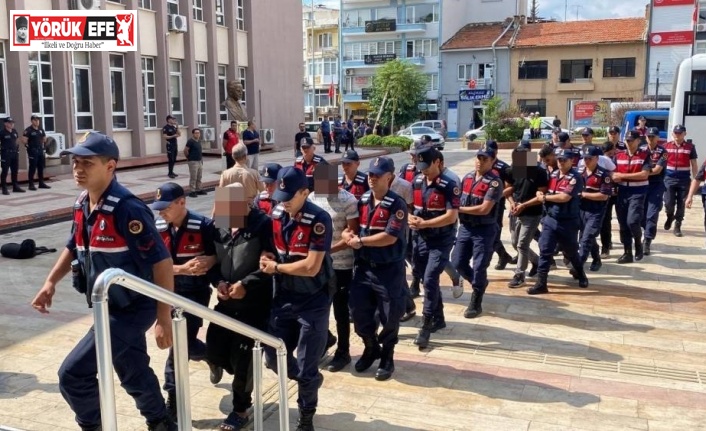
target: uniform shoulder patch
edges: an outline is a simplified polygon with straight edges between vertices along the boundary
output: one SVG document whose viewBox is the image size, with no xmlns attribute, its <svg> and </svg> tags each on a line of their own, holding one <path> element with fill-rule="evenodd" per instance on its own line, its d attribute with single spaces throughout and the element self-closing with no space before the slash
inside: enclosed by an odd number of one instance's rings
<svg viewBox="0 0 706 431">
<path fill-rule="evenodd" d="M 395 215 L 397 219 L 402 220 L 404 217 L 404 211 L 400 209 L 396 211 Z"/>
<path fill-rule="evenodd" d="M 606 175 L 604 179 L 605 183 L 611 183 L 611 181 L 612 181 L 610 176 L 608 175 Z"/>
<path fill-rule="evenodd" d="M 662 157 L 663 160 L 667 160 L 668 158 L 668 154 L 667 152 L 663 152 Z"/>
<path fill-rule="evenodd" d="M 128 223 L 128 229 L 131 234 L 135 235 L 140 234 L 143 230 L 143 225 L 141 221 L 137 220 L 133 220 Z"/>
<path fill-rule="evenodd" d="M 326 230 L 325 226 L 323 223 L 319 222 L 314 225 L 313 230 L 315 234 L 320 235 L 324 234 Z"/>
<path fill-rule="evenodd" d="M 500 182 L 497 180 L 492 180 L 491 184 L 490 182 L 491 187 L 496 188 L 500 186 Z"/>
<path fill-rule="evenodd" d="M 460 194 L 460 190 L 459 187 L 454 187 L 453 189 L 453 193 L 454 195 L 458 195 Z"/>
</svg>

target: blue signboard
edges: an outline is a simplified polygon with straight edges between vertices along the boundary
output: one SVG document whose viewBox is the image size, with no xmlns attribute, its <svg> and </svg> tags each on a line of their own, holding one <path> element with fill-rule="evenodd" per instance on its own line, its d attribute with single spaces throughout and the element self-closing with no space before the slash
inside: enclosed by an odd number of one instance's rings
<svg viewBox="0 0 706 431">
<path fill-rule="evenodd" d="M 466 89 L 459 91 L 459 101 L 480 101 L 489 99 L 493 97 L 493 90 L 477 89 Z"/>
</svg>

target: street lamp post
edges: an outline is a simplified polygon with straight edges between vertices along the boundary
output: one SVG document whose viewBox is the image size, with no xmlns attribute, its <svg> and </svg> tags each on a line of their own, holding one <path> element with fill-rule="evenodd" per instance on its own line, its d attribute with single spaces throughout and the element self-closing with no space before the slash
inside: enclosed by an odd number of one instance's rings
<svg viewBox="0 0 706 431">
<path fill-rule="evenodd" d="M 655 98 L 655 109 L 658 109 L 659 86 L 659 76 L 660 62 L 657 62 L 656 71 L 656 79 Z"/>
</svg>

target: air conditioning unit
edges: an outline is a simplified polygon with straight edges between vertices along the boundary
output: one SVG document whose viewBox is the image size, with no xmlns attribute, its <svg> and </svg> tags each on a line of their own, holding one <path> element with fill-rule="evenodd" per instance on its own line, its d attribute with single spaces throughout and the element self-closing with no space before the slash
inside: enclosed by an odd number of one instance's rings
<svg viewBox="0 0 706 431">
<path fill-rule="evenodd" d="M 261 129 L 260 132 L 259 131 L 261 143 L 266 144 L 274 144 L 275 139 L 274 134 L 274 129 Z"/>
<path fill-rule="evenodd" d="M 212 127 L 208 127 L 206 128 L 202 128 L 202 140 L 205 141 L 212 142 L 216 140 L 216 129 Z"/>
<path fill-rule="evenodd" d="M 45 145 L 46 157 L 54 159 L 60 158 L 60 153 L 66 149 L 65 142 L 65 135 L 58 133 L 47 133 L 46 138 Z"/>
<path fill-rule="evenodd" d="M 706 31 L 706 24 L 698 24 L 697 27 L 697 32 L 701 32 Z"/>
<path fill-rule="evenodd" d="M 354 73 L 354 69 L 345 69 L 345 75 L 348 76 L 352 76 Z"/>
<path fill-rule="evenodd" d="M 168 30 L 171 32 L 178 32 L 183 33 L 187 32 L 187 18 L 183 15 L 174 14 L 170 14 L 168 17 Z"/>
<path fill-rule="evenodd" d="M 101 4 L 101 0 L 71 0 L 70 5 L 70 9 L 75 10 L 95 10 L 100 9 Z"/>
</svg>

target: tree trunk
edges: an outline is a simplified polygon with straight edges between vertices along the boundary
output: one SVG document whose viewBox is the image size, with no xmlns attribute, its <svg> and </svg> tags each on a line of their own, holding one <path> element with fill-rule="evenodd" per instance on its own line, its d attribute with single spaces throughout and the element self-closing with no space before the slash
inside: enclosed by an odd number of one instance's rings
<svg viewBox="0 0 706 431">
<path fill-rule="evenodd" d="M 373 131 L 377 130 L 377 127 L 382 113 L 386 103 L 387 98 L 389 93 L 389 89 L 387 89 L 385 94 L 378 113 L 373 129 Z"/>
</svg>

